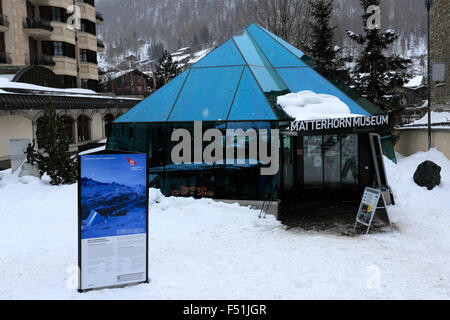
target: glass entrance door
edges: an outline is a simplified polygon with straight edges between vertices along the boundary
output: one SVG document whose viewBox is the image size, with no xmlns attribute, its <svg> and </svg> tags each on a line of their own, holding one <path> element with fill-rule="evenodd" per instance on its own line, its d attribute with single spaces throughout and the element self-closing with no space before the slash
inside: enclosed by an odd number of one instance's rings
<svg viewBox="0 0 450 320">
<path fill-rule="evenodd" d="M 341 174 L 340 173 L 340 161 L 341 157 L 340 138 L 338 135 L 327 135 L 323 137 L 323 141 L 322 148 L 324 163 L 324 186 L 330 188 L 339 187 L 340 185 Z"/>
<path fill-rule="evenodd" d="M 305 136 L 304 139 L 304 186 L 310 188 L 323 188 L 323 168 L 322 145 L 322 136 Z"/>
<path fill-rule="evenodd" d="M 359 181 L 358 168 L 358 137 L 355 133 L 348 135 L 305 136 L 303 139 L 303 180 L 305 189 L 332 188 L 336 188 L 357 189 Z"/>
</svg>

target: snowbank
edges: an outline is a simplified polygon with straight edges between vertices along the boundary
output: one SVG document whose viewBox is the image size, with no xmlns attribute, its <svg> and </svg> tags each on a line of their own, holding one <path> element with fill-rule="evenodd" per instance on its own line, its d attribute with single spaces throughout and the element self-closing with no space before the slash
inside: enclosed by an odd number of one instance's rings
<svg viewBox="0 0 450 320">
<path fill-rule="evenodd" d="M 81 294 L 76 291 L 77 237 L 77 185 L 52 186 L 35 178 L 19 179 L 11 176 L 9 170 L 0 172 L 0 284 L 0 299 L 420 299 L 450 299 L 450 213 L 450 162 L 438 151 L 434 150 L 399 159 L 398 166 L 385 159 L 390 183 L 393 189 L 397 205 L 389 208 L 390 215 L 396 229 L 394 233 L 384 233 L 347 237 L 292 229 L 288 230 L 271 216 L 264 219 L 258 219 L 259 211 L 232 204 L 219 203 L 209 199 L 201 199 L 164 197 L 158 190 L 150 189 L 149 284 L 119 289 L 108 289 Z M 442 166 L 442 183 L 431 192 L 414 184 L 412 176 L 417 165 L 427 158 Z"/>
<path fill-rule="evenodd" d="M 284 110 L 289 115 L 299 121 L 306 120 L 337 118 L 361 116 L 362 115 L 352 114 L 349 107 L 336 96 L 325 94 L 317 94 L 311 91 L 306 90 L 295 93 L 291 93 L 277 97 L 277 102 Z"/>
</svg>

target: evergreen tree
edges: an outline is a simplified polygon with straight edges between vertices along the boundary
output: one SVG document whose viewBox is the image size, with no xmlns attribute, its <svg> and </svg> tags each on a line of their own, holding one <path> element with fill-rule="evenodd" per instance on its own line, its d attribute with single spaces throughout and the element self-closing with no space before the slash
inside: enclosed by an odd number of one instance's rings
<svg viewBox="0 0 450 320">
<path fill-rule="evenodd" d="M 348 36 L 359 45 L 362 47 L 362 52 L 357 60 L 353 70 L 353 82 L 356 90 L 379 107 L 390 116 L 390 127 L 393 128 L 401 122 L 401 115 L 404 108 L 402 101 L 403 94 L 401 90 L 410 77 L 408 75 L 406 70 L 411 62 L 411 59 L 405 59 L 396 54 L 387 54 L 392 45 L 398 38 L 397 34 L 392 30 L 387 30 L 383 32 L 377 28 L 369 27 L 368 20 L 372 13 L 366 13 L 366 9 L 371 5 L 379 5 L 381 0 L 360 0 L 361 5 L 365 13 L 363 14 L 364 32 L 362 36 L 349 31 Z"/>
<path fill-rule="evenodd" d="M 44 150 L 45 155 L 39 152 L 37 156 L 37 161 L 41 174 L 47 173 L 51 180 L 51 184 L 57 185 L 74 183 L 77 179 L 77 163 L 76 158 L 72 158 L 69 152 L 69 145 L 71 140 L 66 131 L 66 128 L 63 119 L 57 114 L 52 102 L 50 101 L 44 112 L 37 134 L 37 141 L 39 148 Z"/>
<path fill-rule="evenodd" d="M 303 46 L 309 55 L 319 67 L 336 76 L 345 82 L 349 82 L 350 78 L 349 71 L 345 64 L 353 60 L 349 57 L 344 57 L 341 48 L 333 44 L 335 29 L 338 27 L 330 25 L 330 19 L 334 4 L 334 0 L 310 0 L 310 4 L 312 12 L 313 21 L 311 26 L 312 30 L 312 45 L 303 43 Z"/>
<path fill-rule="evenodd" d="M 175 61 L 173 61 L 171 54 L 169 54 L 167 50 L 165 50 L 162 56 L 159 60 L 159 64 L 157 67 L 157 71 L 154 73 L 160 78 L 162 78 L 163 82 L 163 84 L 165 84 L 170 80 L 178 75 L 179 71 L 178 63 Z"/>
</svg>

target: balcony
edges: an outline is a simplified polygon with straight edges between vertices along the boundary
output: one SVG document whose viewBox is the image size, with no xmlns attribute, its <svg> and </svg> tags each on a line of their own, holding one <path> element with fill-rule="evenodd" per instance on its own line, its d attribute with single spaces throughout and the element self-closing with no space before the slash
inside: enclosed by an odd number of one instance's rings
<svg viewBox="0 0 450 320">
<path fill-rule="evenodd" d="M 96 11 L 96 23 L 100 25 L 103 24 L 104 20 L 103 16 L 100 12 Z"/>
<path fill-rule="evenodd" d="M 12 64 L 12 60 L 10 56 L 10 53 L 6 52 L 0 52 L 0 64 Z"/>
<path fill-rule="evenodd" d="M 24 17 L 23 21 L 23 25 L 24 31 L 31 35 L 35 36 L 45 36 L 50 35 L 53 31 L 54 29 L 49 21 L 45 19 L 39 18 L 34 18 Z"/>
<path fill-rule="evenodd" d="M 98 39 L 97 40 L 97 51 L 99 52 L 103 52 L 105 47 L 105 46 L 102 40 Z"/>
<path fill-rule="evenodd" d="M 7 16 L 0 14 L 0 32 L 6 32 L 8 30 L 9 26 L 9 21 L 7 17 Z"/>
<path fill-rule="evenodd" d="M 32 54 L 28 56 L 26 60 L 27 60 L 26 63 L 30 65 L 42 65 L 52 67 L 56 66 L 54 61 L 53 56 L 47 55 Z"/>
</svg>

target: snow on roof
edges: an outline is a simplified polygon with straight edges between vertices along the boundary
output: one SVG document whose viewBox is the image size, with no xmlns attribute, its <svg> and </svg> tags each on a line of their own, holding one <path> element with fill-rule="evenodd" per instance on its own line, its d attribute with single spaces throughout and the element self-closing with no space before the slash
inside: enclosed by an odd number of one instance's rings
<svg viewBox="0 0 450 320">
<path fill-rule="evenodd" d="M 180 54 L 189 49 L 191 48 L 189 47 L 183 47 L 185 48 L 181 48 L 174 52 L 172 55 L 176 55 Z"/>
<path fill-rule="evenodd" d="M 18 92 L 7 91 L 8 89 L 17 90 L 23 90 L 27 93 L 31 94 L 38 93 L 44 95 L 58 95 L 74 97 L 91 98 L 116 99 L 127 100 L 141 100 L 137 98 L 123 97 L 118 97 L 104 96 L 92 90 L 86 89 L 75 88 L 63 89 L 41 86 L 25 83 L 8 81 L 4 78 L 0 78 L 0 94 L 18 94 Z"/>
<path fill-rule="evenodd" d="M 207 48 L 194 53 L 192 58 L 188 61 L 189 64 L 193 64 L 197 62 L 205 56 L 211 51 L 214 49 L 212 48 Z"/>
<path fill-rule="evenodd" d="M 15 74 L 0 74 L 0 79 L 5 79 L 9 81 L 10 81 L 14 78 Z"/>
<path fill-rule="evenodd" d="M 409 88 L 421 86 L 423 81 L 424 76 L 416 76 L 414 77 L 408 81 L 408 83 L 403 86 Z"/>
<path fill-rule="evenodd" d="M 70 89 L 62 89 L 42 86 L 25 83 L 18 82 L 14 82 L 10 81 L 5 78 L 1 77 L 0 80 L 0 89 L 17 89 L 35 91 L 41 91 L 58 93 L 71 94 L 95 95 L 100 95 L 93 90 L 85 89 L 72 88 Z"/>
<path fill-rule="evenodd" d="M 136 69 L 130 69 L 126 70 L 122 70 L 111 74 L 108 76 L 112 79 L 116 79 L 135 70 Z"/>
<path fill-rule="evenodd" d="M 306 90 L 295 93 L 291 93 L 277 97 L 277 103 L 283 108 L 286 113 L 298 121 L 307 120 L 337 118 L 361 116 L 363 115 L 352 114 L 349 107 L 336 96 L 325 94 L 317 94 L 311 91 Z"/>
<path fill-rule="evenodd" d="M 431 114 L 431 125 L 435 128 L 446 129 L 450 129 L 450 111 L 444 112 L 438 112 L 432 111 Z M 427 128 L 428 122 L 428 111 L 423 117 L 407 125 L 402 126 L 400 129 L 422 129 Z M 434 124 L 438 124 L 440 123 L 449 123 L 446 125 L 432 125 Z"/>
<path fill-rule="evenodd" d="M 184 54 L 186 55 L 174 56 L 172 54 L 172 60 L 176 62 L 178 62 L 190 57 L 190 55 L 188 54 Z"/>
</svg>

